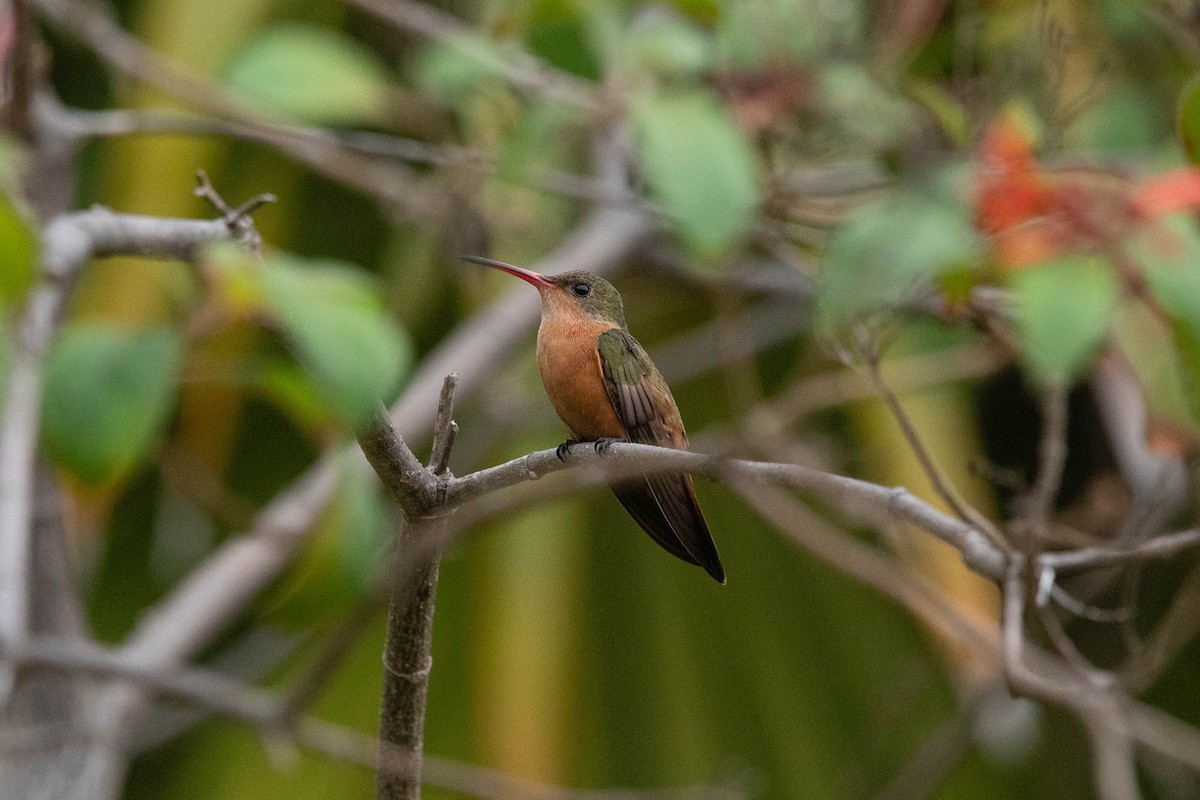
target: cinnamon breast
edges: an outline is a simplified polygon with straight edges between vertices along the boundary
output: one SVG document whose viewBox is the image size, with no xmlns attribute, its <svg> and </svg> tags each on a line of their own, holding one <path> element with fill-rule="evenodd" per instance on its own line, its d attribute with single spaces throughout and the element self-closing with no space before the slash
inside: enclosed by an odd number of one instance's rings
<svg viewBox="0 0 1200 800">
<path fill-rule="evenodd" d="M 597 340 L 602 333 L 616 326 L 610 322 L 551 313 L 543 315 L 537 338 L 537 360 L 544 387 L 557 413 L 576 439 L 589 440 L 607 437 L 626 438 L 625 430 L 612 404 L 605 387 L 597 344 Z"/>
</svg>

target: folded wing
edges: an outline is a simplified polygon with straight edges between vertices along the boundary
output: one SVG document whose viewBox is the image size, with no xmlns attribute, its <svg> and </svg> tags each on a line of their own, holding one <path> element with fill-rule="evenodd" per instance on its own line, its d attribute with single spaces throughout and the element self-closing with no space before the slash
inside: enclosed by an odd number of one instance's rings
<svg viewBox="0 0 1200 800">
<path fill-rule="evenodd" d="M 677 408 L 664 380 L 638 342 L 623 329 L 613 328 L 600 335 L 597 346 L 607 392 L 630 441 L 687 450 L 687 440 Z M 719 555 L 697 501 L 690 476 L 686 474 L 658 474 L 633 479 L 611 486 L 615 495 L 634 520 L 664 549 L 683 560 L 702 567 L 722 584 L 725 578 Z"/>
</svg>

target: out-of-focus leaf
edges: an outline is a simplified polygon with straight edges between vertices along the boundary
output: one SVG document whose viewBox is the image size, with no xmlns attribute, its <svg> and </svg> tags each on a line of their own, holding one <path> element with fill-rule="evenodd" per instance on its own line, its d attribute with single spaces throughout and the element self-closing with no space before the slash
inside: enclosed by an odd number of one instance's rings
<svg viewBox="0 0 1200 800">
<path fill-rule="evenodd" d="M 723 10 L 719 0 L 672 0 L 671 5 L 684 14 L 702 24 L 710 25 L 718 21 L 723 16 Z"/>
<path fill-rule="evenodd" d="M 1196 420 L 1200 421 L 1200 231 L 1190 213 L 1173 213 L 1159 218 L 1155 226 L 1146 226 L 1131 244 L 1131 253 L 1141 267 L 1152 295 L 1168 316 L 1175 343 L 1186 400 Z"/>
<path fill-rule="evenodd" d="M 1171 109 L 1163 104 L 1158 96 L 1147 91 L 1143 85 L 1127 82 L 1122 82 L 1115 85 L 1082 114 L 1078 122 L 1070 127 L 1077 129 L 1086 149 L 1127 157 L 1139 156 L 1152 151 L 1170 138 L 1172 131 Z"/>
<path fill-rule="evenodd" d="M 831 119 L 837 120 L 843 136 L 850 143 L 877 148 L 891 146 L 905 136 L 912 127 L 914 120 L 913 110 L 908 100 L 879 83 L 863 65 L 848 61 L 829 61 L 818 73 L 825 114 Z"/>
<path fill-rule="evenodd" d="M 753 224 L 759 201 L 759 192 L 756 157 L 749 143 L 724 110 L 703 93 L 681 93 L 648 99 L 635 107 L 640 162 L 653 194 L 670 216 L 681 239 L 701 258 L 713 257 L 730 247 Z"/>
<path fill-rule="evenodd" d="M 669 76 L 696 76 L 711 66 L 714 58 L 714 46 L 709 34 L 685 19 L 667 14 L 653 14 L 636 24 L 629 33 L 624 44 L 623 61 L 631 70 Z"/>
<path fill-rule="evenodd" d="M 34 266 L 36 247 L 35 237 L 5 194 L 0 193 L 0 303 L 8 303 L 21 296 L 32 283 L 35 272 Z"/>
<path fill-rule="evenodd" d="M 1141 268 L 1153 295 L 1166 311 L 1200 333 L 1200 231 L 1190 214 L 1174 213 L 1160 217 L 1155 225 L 1144 227 L 1130 244 L 1130 252 Z"/>
<path fill-rule="evenodd" d="M 433 96 L 450 105 L 457 105 L 495 77 L 495 72 L 478 59 L 470 57 L 460 48 L 439 44 L 427 48 L 420 58 L 417 67 L 416 83 Z M 485 48 L 489 45 L 482 41 L 473 41 L 470 47 Z"/>
<path fill-rule="evenodd" d="M 1186 339 L 1180 347 L 1179 326 L 1166 325 L 1160 315 L 1144 304 L 1130 303 L 1121 309 L 1114 319 L 1114 338 L 1141 386 L 1151 421 L 1160 427 L 1200 434 L 1200 409 L 1196 408 L 1196 379 L 1200 353 L 1189 349 Z"/>
<path fill-rule="evenodd" d="M 817 295 L 818 318 L 823 328 L 839 327 L 862 315 L 894 305 L 926 279 L 971 268 L 978 258 L 981 246 L 965 204 L 948 199 L 912 190 L 860 209 L 838 229 L 829 248 Z"/>
<path fill-rule="evenodd" d="M 384 556 L 388 530 L 387 505 L 372 474 L 347 460 L 341 467 L 338 489 L 322 515 L 303 555 L 276 592 L 274 616 L 306 628 L 319 621 L 332 619 L 371 589 L 386 565 Z"/>
<path fill-rule="evenodd" d="M 863 12 L 856 3 L 839 3 L 837 14 L 823 13 L 807 0 L 725 0 L 723 15 L 716 29 L 721 60 L 735 69 L 756 68 L 771 64 L 792 64 L 808 62 L 826 46 L 853 35 L 852 31 L 861 31 Z"/>
<path fill-rule="evenodd" d="M 152 450 L 173 408 L 183 348 L 178 333 L 166 328 L 133 333 L 94 325 L 67 327 L 51 350 L 46 367 L 44 398 L 41 419 L 43 440 L 54 461 L 82 481 L 94 484 L 124 475 Z"/>
<path fill-rule="evenodd" d="M 364 276 L 343 264 L 308 262 L 277 256 L 268 263 L 262 275 L 266 306 L 279 323 L 295 357 L 328 407 L 354 427 L 370 417 L 377 403 L 393 392 L 412 361 L 409 344 L 386 315 Z"/>
<path fill-rule="evenodd" d="M 1112 265 L 1096 255 L 1074 254 L 1012 273 L 1009 279 L 1016 303 L 1015 319 L 1022 342 L 1024 360 L 1031 373 L 1043 383 L 1068 384 L 1085 368 L 1107 333 L 1119 296 L 1119 288 Z"/>
<path fill-rule="evenodd" d="M 1184 149 L 1192 163 L 1200 163 L 1200 75 L 1189 82 L 1181 95 L 1178 114 L 1178 126 L 1180 138 Z"/>
<path fill-rule="evenodd" d="M 505 178 L 528 179 L 540 167 L 544 168 L 550 165 L 555 156 L 560 156 L 570 139 L 567 135 L 567 127 L 572 121 L 570 110 L 558 103 L 538 103 L 516 120 L 515 128 L 507 138 L 496 162 L 497 173 Z"/>
<path fill-rule="evenodd" d="M 919 103 L 925 107 L 937 122 L 941 130 L 951 141 L 960 146 L 966 146 L 970 139 L 970 122 L 966 108 L 953 94 L 940 84 L 926 80 L 918 80 L 913 82 L 908 91 Z"/>
<path fill-rule="evenodd" d="M 271 28 L 249 43 L 228 68 L 227 80 L 232 90 L 248 103 L 308 122 L 329 124 L 368 123 L 379 119 L 388 92 L 389 78 L 385 67 L 373 54 L 350 39 L 330 30 L 290 22 Z"/>
<path fill-rule="evenodd" d="M 529 53 L 562 70 L 590 80 L 599 80 L 602 76 L 602 69 L 600 61 L 593 50 L 589 35 L 589 21 L 584 12 L 589 0 L 535 0 L 530 4 L 529 23 L 526 35 L 527 48 Z"/>
</svg>

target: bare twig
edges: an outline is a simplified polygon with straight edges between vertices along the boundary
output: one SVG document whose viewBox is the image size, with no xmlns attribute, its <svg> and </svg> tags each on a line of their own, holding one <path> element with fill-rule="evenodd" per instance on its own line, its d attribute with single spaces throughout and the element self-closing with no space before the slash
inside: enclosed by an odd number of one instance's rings
<svg viewBox="0 0 1200 800">
<path fill-rule="evenodd" d="M 520 89 L 533 92 L 588 110 L 594 110 L 598 106 L 595 87 L 572 75 L 558 70 L 526 53 L 511 59 L 502 58 L 477 32 L 454 17 L 433 6 L 408 0 L 347 0 L 347 4 L 357 8 L 401 30 L 420 34 L 455 50 L 501 76 Z"/>
<path fill-rule="evenodd" d="M 285 705 L 272 694 L 216 672 L 197 668 L 157 667 L 100 646 L 86 639 L 40 636 L 0 651 L 0 657 L 29 667 L 86 674 L 105 679 L 121 681 L 251 725 L 265 735 L 282 737 L 323 753 L 396 775 L 413 775 L 412 755 L 397 746 L 381 745 L 376 739 L 347 727 L 309 717 L 292 718 L 281 711 Z M 702 786 L 660 790 L 582 791 L 518 780 L 492 770 L 429 756 L 424 765 L 425 782 L 480 798 L 515 798 L 522 800 L 656 800 L 676 797 L 696 800 L 743 797 L 737 787 Z M 86 735 L 87 731 L 75 731 L 75 735 Z"/>
<path fill-rule="evenodd" d="M 458 424 L 453 420 L 454 402 L 454 394 L 458 378 L 457 373 L 450 373 L 445 379 L 439 402 L 434 431 L 434 435 L 429 464 L 429 470 L 435 475 L 440 476 L 447 472 L 450 457 L 458 430 Z"/>
<path fill-rule="evenodd" d="M 1046 389 L 1041 403 L 1042 415 L 1042 427 L 1038 450 L 1039 463 L 1034 483 L 1022 505 L 1021 522 L 1033 537 L 1032 546 L 1043 537 L 1061 484 L 1067 457 L 1068 395 L 1065 386 L 1055 385 Z"/>
<path fill-rule="evenodd" d="M 928 451 L 896 394 L 882 376 L 878 354 L 873 344 L 865 339 L 858 343 L 859 354 L 874 385 L 900 427 L 903 435 L 939 497 L 965 522 L 973 526 L 992 541 L 1003 552 L 1011 548 L 996 526 L 981 513 L 962 498 Z"/>
<path fill-rule="evenodd" d="M 372 196 L 397 213 L 417 219 L 438 218 L 444 206 L 441 195 L 403 164 L 367 157 L 344 148 L 332 133 L 318 129 L 274 126 L 264 122 L 250 109 L 210 82 L 193 74 L 176 62 L 146 46 L 119 26 L 99 5 L 83 0 L 29 0 L 35 7 L 58 28 L 81 41 L 106 62 L 121 72 L 153 86 L 199 109 L 246 126 L 248 132 L 317 172 Z M 51 124 L 63 120 L 50 105 L 45 119 Z M 63 132 L 78 137 L 78 128 L 68 122 Z"/>
<path fill-rule="evenodd" d="M 1200 546 L 1200 529 L 1190 529 L 1160 536 L 1132 547 L 1122 545 L 1089 547 L 1066 551 L 1041 554 L 1038 559 L 1039 565 L 1061 572 L 1074 570 L 1095 568 L 1143 561 L 1169 558 L 1183 551 Z"/>
<path fill-rule="evenodd" d="M 874 795 L 873 800 L 914 800 L 932 796 L 937 788 L 946 779 L 950 772 L 970 751 L 972 745 L 971 726 L 982 696 L 969 698 L 919 746 L 908 763 L 895 775 L 883 789 Z"/>
</svg>

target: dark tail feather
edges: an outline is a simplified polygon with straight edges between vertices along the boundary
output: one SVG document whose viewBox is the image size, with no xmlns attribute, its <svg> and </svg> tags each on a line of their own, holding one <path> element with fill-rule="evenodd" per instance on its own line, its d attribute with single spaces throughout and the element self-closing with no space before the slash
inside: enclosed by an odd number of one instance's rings
<svg viewBox="0 0 1200 800">
<path fill-rule="evenodd" d="M 623 483 L 612 487 L 613 492 L 626 510 L 646 533 L 665 550 L 686 562 L 701 566 L 718 582 L 725 584 L 725 574 L 716 547 L 695 497 L 690 477 L 685 475 L 662 475 Z"/>
</svg>

